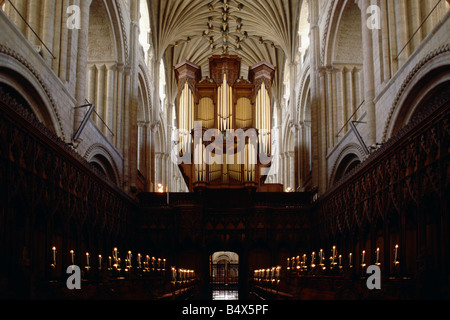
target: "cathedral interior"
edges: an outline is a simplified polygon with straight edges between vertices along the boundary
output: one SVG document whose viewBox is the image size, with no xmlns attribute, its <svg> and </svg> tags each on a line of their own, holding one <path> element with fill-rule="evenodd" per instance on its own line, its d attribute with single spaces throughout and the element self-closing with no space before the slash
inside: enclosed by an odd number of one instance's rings
<svg viewBox="0 0 450 320">
<path fill-rule="evenodd" d="M 450 299 L 449 143 L 450 69 L 450 0 L 24 0 L 0 0 L 0 300 L 143 300 L 387 300 Z"/>
</svg>

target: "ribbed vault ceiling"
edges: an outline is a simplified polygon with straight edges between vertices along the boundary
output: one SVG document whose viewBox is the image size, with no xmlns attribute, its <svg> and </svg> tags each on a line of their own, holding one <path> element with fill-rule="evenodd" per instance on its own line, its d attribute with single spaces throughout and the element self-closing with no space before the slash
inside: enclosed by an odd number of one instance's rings
<svg viewBox="0 0 450 320">
<path fill-rule="evenodd" d="M 243 31 L 247 32 L 248 38 L 240 44 L 241 50 L 230 47 L 228 53 L 239 55 L 242 59 L 242 76 L 247 77 L 248 67 L 264 60 L 276 66 L 277 70 L 274 85 L 276 94 L 281 94 L 284 66 L 286 59 L 294 59 L 298 46 L 298 24 L 302 0 L 228 0 L 230 7 L 229 27 L 230 31 L 230 43 L 235 43 L 234 39 L 238 36 L 243 40 Z M 165 60 L 166 73 L 169 96 L 175 97 L 177 91 L 174 77 L 173 66 L 180 62 L 187 60 L 201 66 L 204 76 L 209 75 L 209 69 L 208 58 L 214 54 L 223 54 L 220 45 L 213 53 L 210 48 L 209 37 L 203 36 L 203 32 L 208 29 L 208 22 L 213 20 L 216 31 L 220 28 L 222 20 L 222 9 L 225 0 L 148 0 L 151 22 L 153 44 L 156 58 Z M 238 34 L 236 30 L 236 21 L 239 17 L 242 22 L 242 33 Z M 243 5 L 242 10 L 236 10 L 238 2 Z M 216 34 L 216 39 L 220 39 L 220 35 Z"/>
</svg>

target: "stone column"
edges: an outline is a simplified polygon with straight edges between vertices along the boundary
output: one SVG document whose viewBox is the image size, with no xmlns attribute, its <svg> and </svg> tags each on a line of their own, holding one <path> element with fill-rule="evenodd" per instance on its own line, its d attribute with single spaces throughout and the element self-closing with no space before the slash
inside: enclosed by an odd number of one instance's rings
<svg viewBox="0 0 450 320">
<path fill-rule="evenodd" d="M 282 183 L 285 190 L 288 187 L 287 182 L 287 174 L 286 174 L 288 169 L 286 163 L 286 157 L 284 153 L 280 155 L 282 167 Z"/>
<path fill-rule="evenodd" d="M 370 0 L 359 0 L 359 4 L 362 14 L 362 20 L 363 24 L 362 31 L 364 67 L 363 66 L 364 80 L 364 94 L 366 117 L 366 136 L 365 141 L 366 145 L 371 145 L 376 143 L 376 130 L 375 107 L 374 99 L 375 95 L 374 71 L 372 31 L 367 27 L 366 22 L 368 18 L 367 9 L 370 5 Z"/>
<path fill-rule="evenodd" d="M 96 123 L 99 129 L 103 132 L 104 130 L 104 126 L 102 120 L 104 121 L 105 117 L 104 116 L 104 108 L 105 102 L 104 104 L 105 95 L 104 91 L 105 77 L 105 65 L 101 64 L 97 65 L 96 84 L 96 97 L 95 101 L 96 109 L 98 116 L 94 117 L 96 118 Z"/>
<path fill-rule="evenodd" d="M 54 30 L 55 8 L 55 0 L 44 0 L 43 12 L 42 10 L 41 12 L 43 20 L 42 27 L 42 39 L 45 44 L 49 49 L 53 51 L 53 42 Z M 42 50 L 42 54 L 46 62 L 51 66 L 52 66 L 53 57 L 51 53 L 47 50 Z"/>
<path fill-rule="evenodd" d="M 18 10 L 19 13 L 24 17 L 26 17 L 27 4 L 27 0 L 16 0 L 12 2 L 17 10 L 16 12 L 16 10 L 9 4 L 8 3 L 9 9 L 9 16 L 14 23 L 21 32 L 22 32 L 25 36 L 27 31 L 25 30 L 29 27 L 27 27 L 24 21 L 17 12 Z"/>
<path fill-rule="evenodd" d="M 364 78 L 362 74 L 364 74 L 363 70 L 359 67 L 355 67 L 353 70 L 354 84 L 354 113 L 357 109 L 365 99 L 365 91 Z M 354 116 L 358 119 L 358 115 L 362 113 L 362 112 L 359 113 Z"/>
<path fill-rule="evenodd" d="M 332 148 L 335 144 L 335 136 L 337 132 L 336 127 L 336 119 L 337 121 L 336 112 L 336 106 L 335 101 L 336 87 L 334 79 L 334 71 L 332 67 L 328 67 L 326 70 L 327 92 L 327 103 L 326 103 L 328 110 L 327 109 L 328 121 L 327 127 L 328 143 L 328 148 Z"/>
<path fill-rule="evenodd" d="M 59 64 L 56 69 L 58 72 L 60 78 L 63 82 L 67 81 L 67 71 L 68 49 L 68 40 L 69 30 L 67 27 L 67 20 L 68 16 L 65 12 L 69 5 L 69 0 L 63 0 L 61 4 L 62 10 L 63 12 L 61 17 L 61 21 L 60 28 L 61 28 L 60 35 L 59 50 L 58 48 L 59 54 Z"/>
<path fill-rule="evenodd" d="M 92 0 L 84 0 L 80 2 L 81 24 L 81 28 L 78 32 L 77 61 L 76 76 L 76 81 L 75 98 L 78 106 L 84 105 L 86 97 L 87 58 L 88 41 L 89 21 L 89 11 Z M 78 129 L 83 119 L 84 115 L 83 109 L 77 108 L 74 112 L 74 133 Z"/>
<path fill-rule="evenodd" d="M 117 79 L 116 86 L 116 108 L 114 116 L 114 126 L 115 137 L 114 142 L 115 140 L 115 145 L 119 150 L 123 150 L 123 130 L 124 126 L 122 121 L 124 112 L 124 64 L 118 63 L 116 70 L 116 81 Z"/>
<path fill-rule="evenodd" d="M 117 67 L 115 63 L 106 65 L 106 81 L 105 88 L 106 86 L 105 95 L 106 93 L 105 100 L 105 108 L 104 112 L 105 116 L 104 120 L 109 128 L 114 133 L 111 133 L 106 127 L 104 132 L 107 137 L 111 137 L 112 142 L 112 134 L 118 134 L 112 130 L 114 130 L 113 126 L 113 122 L 115 107 L 114 99 L 115 93 L 115 77 L 116 67 Z"/>
<path fill-rule="evenodd" d="M 422 40 L 423 27 L 420 27 L 422 23 L 421 12 L 421 0 L 410 0 L 409 3 L 410 3 L 411 11 L 411 29 L 412 27 L 411 34 L 415 33 L 415 34 L 412 40 L 413 48 L 411 49 L 415 50 L 418 47 Z"/>
<path fill-rule="evenodd" d="M 91 103 L 95 103 L 96 99 L 95 95 L 96 87 L 95 89 L 96 79 L 96 74 L 97 72 L 95 64 L 91 64 L 93 65 L 88 66 L 87 86 L 87 100 Z"/>
<path fill-rule="evenodd" d="M 310 50 L 311 72 L 311 80 L 310 84 L 311 96 L 311 120 L 312 130 L 311 135 L 312 163 L 314 169 L 312 173 L 312 187 L 318 189 L 319 193 L 322 193 L 326 191 L 323 183 L 324 168 L 323 163 L 325 158 L 323 156 L 322 149 L 323 135 L 322 137 L 323 124 L 320 119 L 322 111 L 321 108 L 321 97 L 320 84 L 321 80 L 320 75 L 320 63 L 321 47 L 319 22 L 319 1 L 313 0 L 308 0 L 309 9 L 310 33 Z"/>
<path fill-rule="evenodd" d="M 145 192 L 149 192 L 149 187 L 151 184 L 151 172 L 149 169 L 151 166 L 151 148 L 149 139 L 151 139 L 151 127 L 150 122 L 145 122 L 145 126 L 143 127 L 141 133 L 142 135 L 143 145 L 140 147 L 143 148 L 139 151 L 141 155 L 141 164 L 139 166 L 141 170 L 141 173 L 145 176 L 146 180 Z M 145 164 L 142 164 L 143 160 Z"/>
<path fill-rule="evenodd" d="M 297 64 L 295 61 L 295 57 L 292 57 L 292 60 L 289 65 L 290 69 L 290 105 L 291 119 L 292 119 L 294 123 L 298 123 L 299 119 L 298 120 L 297 108 L 297 104 L 296 100 L 297 100 L 295 88 L 297 71 Z"/>
<path fill-rule="evenodd" d="M 340 137 L 346 132 L 341 131 L 348 118 L 346 109 L 345 104 L 345 88 L 344 83 L 343 68 L 335 68 L 336 72 L 336 87 L 335 85 L 337 99 L 336 97 L 337 124 L 337 131 L 335 135 L 341 130 Z"/>
<path fill-rule="evenodd" d="M 391 78 L 391 68 L 390 53 L 391 49 L 390 47 L 389 30 L 389 25 L 388 16 L 389 18 L 387 0 L 381 0 L 380 4 L 381 12 L 381 32 L 382 50 L 383 72 L 383 81 L 386 82 Z"/>
<path fill-rule="evenodd" d="M 355 110 L 354 96 L 353 79 L 353 75 L 352 70 L 350 67 L 346 67 L 344 73 L 345 71 L 346 91 L 346 101 L 347 117 L 346 121 L 351 120 L 355 120 L 355 118 L 350 119 L 350 117 L 354 114 Z M 348 130 L 348 124 L 346 127 L 347 127 Z"/>
<path fill-rule="evenodd" d="M 319 72 L 319 94 L 320 98 L 319 109 L 319 116 L 317 125 L 319 126 L 319 132 L 320 138 L 319 151 L 320 179 L 319 191 L 324 192 L 327 190 L 327 151 L 328 146 L 327 143 L 327 132 L 326 105 L 326 72 L 325 68 L 320 68 L 318 72 Z"/>
<path fill-rule="evenodd" d="M 295 171 L 295 152 L 288 152 L 289 173 L 289 184 L 288 186 L 293 190 L 295 190 L 296 186 Z"/>
<path fill-rule="evenodd" d="M 27 17 L 29 25 L 31 26 L 34 31 L 38 33 L 40 29 L 40 12 L 39 12 L 41 7 L 40 2 L 40 0 L 36 0 L 38 1 L 28 1 L 27 4 Z M 29 41 L 34 45 L 41 45 L 41 44 L 30 28 L 26 28 L 26 36 Z"/>
<path fill-rule="evenodd" d="M 396 0 L 395 3 L 396 29 L 397 27 L 397 44 L 398 50 L 397 54 L 401 54 L 397 57 L 399 64 L 399 68 L 403 65 L 410 55 L 410 45 L 408 44 L 409 36 L 408 27 L 409 21 L 406 8 L 407 6 L 406 0 Z M 401 50 L 404 50 L 400 53 L 400 52 Z"/>
</svg>

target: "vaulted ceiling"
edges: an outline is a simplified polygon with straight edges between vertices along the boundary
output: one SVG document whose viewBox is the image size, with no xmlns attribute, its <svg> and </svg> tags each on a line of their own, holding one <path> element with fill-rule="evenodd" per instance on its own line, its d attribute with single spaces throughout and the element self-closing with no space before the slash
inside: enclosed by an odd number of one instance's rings
<svg viewBox="0 0 450 320">
<path fill-rule="evenodd" d="M 265 60 L 277 67 L 277 73 L 274 80 L 275 94 L 281 94 L 285 61 L 294 59 L 298 48 L 298 24 L 302 0 L 148 0 L 150 14 L 152 34 L 152 40 L 155 52 L 155 58 L 165 60 L 167 83 L 170 97 L 176 95 L 176 86 L 173 66 L 186 60 L 202 66 L 203 76 L 209 75 L 209 67 L 208 60 L 211 55 L 223 53 L 221 29 L 223 20 L 224 8 L 230 8 L 226 13 L 228 17 L 229 43 L 228 53 L 239 55 L 242 59 L 242 76 L 247 77 L 248 67 Z M 214 44 L 217 50 L 211 51 L 211 36 L 214 36 Z M 241 31 L 237 31 L 237 26 L 241 24 Z M 239 42 L 240 49 L 236 47 Z"/>
</svg>

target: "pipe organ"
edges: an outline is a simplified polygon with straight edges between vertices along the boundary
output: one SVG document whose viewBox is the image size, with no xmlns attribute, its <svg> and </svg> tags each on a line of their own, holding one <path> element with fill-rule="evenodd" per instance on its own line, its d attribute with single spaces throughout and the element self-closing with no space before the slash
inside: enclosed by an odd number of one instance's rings
<svg viewBox="0 0 450 320">
<path fill-rule="evenodd" d="M 268 185 L 264 183 L 271 164 L 271 87 L 275 71 L 275 67 L 266 62 L 261 62 L 249 69 L 248 80 L 241 77 L 241 60 L 238 56 L 221 55 L 211 57 L 209 61 L 209 77 L 202 79 L 201 67 L 189 62 L 183 62 L 174 67 L 178 83 L 178 127 L 179 131 L 178 150 L 182 162 L 179 166 L 191 192 L 200 188 L 232 188 L 247 187 L 262 191 L 282 191 L 282 187 L 277 185 Z"/>
</svg>

